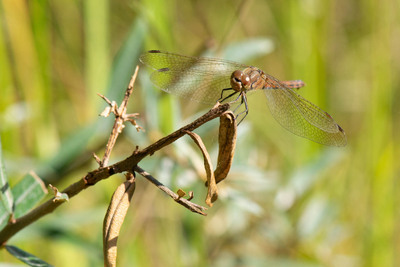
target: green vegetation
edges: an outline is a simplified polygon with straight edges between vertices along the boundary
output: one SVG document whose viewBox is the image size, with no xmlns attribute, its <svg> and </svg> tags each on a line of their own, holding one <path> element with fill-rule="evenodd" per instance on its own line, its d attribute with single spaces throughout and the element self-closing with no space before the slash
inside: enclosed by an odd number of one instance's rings
<svg viewBox="0 0 400 267">
<path fill-rule="evenodd" d="M 322 146 L 287 132 L 271 117 L 263 93 L 249 95 L 250 114 L 240 126 L 234 164 L 227 179 L 219 185 L 220 197 L 205 217 L 191 213 L 175 203 L 147 181 L 138 177 L 135 193 L 118 241 L 118 266 L 400 266 L 399 205 L 400 127 L 399 94 L 400 84 L 400 24 L 399 7 L 396 1 L 295 1 L 177 1 L 148 0 L 136 1 L 40 1 L 2 0 L 0 4 L 0 96 L 1 173 L 5 173 L 12 189 L 33 169 L 43 180 L 61 190 L 97 167 L 90 153 L 101 155 L 112 126 L 112 118 L 97 117 L 106 104 L 95 93 L 101 93 L 119 103 L 141 53 L 152 48 L 195 56 L 206 55 L 224 58 L 255 66 L 282 80 L 302 79 L 308 85 L 298 91 L 301 95 L 330 113 L 347 134 L 348 144 L 345 148 L 333 148 Z M 18 233 L 8 243 L 32 254 L 55 266 L 102 266 L 102 221 L 113 191 L 124 181 L 124 175 L 116 175 L 77 195 L 52 213 Z M 111 163 L 124 159 L 132 153 L 136 145 L 145 146 L 205 113 L 207 107 L 190 103 L 165 93 L 153 86 L 148 79 L 148 69 L 142 66 L 128 110 L 141 113 L 137 123 L 147 130 L 139 133 L 128 124 L 111 155 Z M 201 153 L 188 136 L 144 160 L 140 166 L 175 191 L 179 188 L 195 193 L 194 202 L 204 205 L 206 193 Z M 216 163 L 218 122 L 214 121 L 195 130 L 203 139 Z M 0 262 L 19 262 L 3 248 L 0 253 Z M 0 207 L 0 211 L 7 213 L 10 207 Z M 42 195 L 42 188 L 37 184 L 37 194 Z M 28 175 L 25 179 L 36 179 Z"/>
</svg>

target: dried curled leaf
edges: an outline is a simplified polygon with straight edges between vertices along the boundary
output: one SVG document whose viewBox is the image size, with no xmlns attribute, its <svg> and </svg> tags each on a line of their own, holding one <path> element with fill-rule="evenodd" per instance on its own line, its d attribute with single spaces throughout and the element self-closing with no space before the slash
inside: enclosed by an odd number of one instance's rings
<svg viewBox="0 0 400 267">
<path fill-rule="evenodd" d="M 198 146 L 202 152 L 204 160 L 204 165 L 207 177 L 208 191 L 206 199 L 206 204 L 211 207 L 213 202 L 217 201 L 218 195 L 218 191 L 213 171 L 211 170 L 213 169 L 210 156 L 209 155 L 204 144 L 201 139 L 200 136 L 193 132 L 187 131 L 186 132 L 195 142 Z"/>
<path fill-rule="evenodd" d="M 234 155 L 236 143 L 237 131 L 237 127 L 234 115 L 231 111 L 227 111 L 220 116 L 219 139 L 219 150 L 217 167 L 214 173 L 215 178 L 217 183 L 225 179 L 228 174 L 231 167 Z"/>
<path fill-rule="evenodd" d="M 178 189 L 177 193 L 180 198 L 185 196 L 186 194 L 182 189 Z"/>
<path fill-rule="evenodd" d="M 120 230 L 129 206 L 132 197 L 135 189 L 135 179 L 132 175 L 132 178 L 126 181 L 117 188 L 113 195 L 104 220 L 103 225 L 103 244 L 104 262 L 104 266 L 116 266 L 117 248 L 117 242 Z"/>
</svg>

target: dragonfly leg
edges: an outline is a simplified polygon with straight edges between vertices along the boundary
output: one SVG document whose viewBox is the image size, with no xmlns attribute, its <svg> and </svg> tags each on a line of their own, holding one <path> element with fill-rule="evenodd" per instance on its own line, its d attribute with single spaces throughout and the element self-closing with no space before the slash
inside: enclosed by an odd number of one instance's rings
<svg viewBox="0 0 400 267">
<path fill-rule="evenodd" d="M 221 101 L 219 100 L 223 99 L 223 95 L 224 91 L 233 90 L 232 88 L 226 88 L 221 91 L 221 95 L 218 101 Z"/>
<path fill-rule="evenodd" d="M 244 102 L 245 107 L 245 111 L 241 112 L 238 115 L 237 113 L 236 119 L 238 119 L 238 117 L 244 113 L 245 113 L 245 114 L 237 124 L 238 126 L 241 123 L 248 114 L 248 110 L 247 97 L 245 93 L 242 93 L 241 95 L 242 99 L 241 100 L 241 104 L 234 110 L 236 111 L 238 107 L 240 107 Z"/>
<path fill-rule="evenodd" d="M 222 103 L 224 101 L 227 99 L 228 99 L 237 93 L 236 91 L 235 91 L 224 98 L 223 99 L 223 95 L 224 91 L 233 90 L 232 88 L 227 88 L 222 90 L 220 99 L 218 99 L 218 102 Z"/>
<path fill-rule="evenodd" d="M 241 92 L 240 93 L 237 98 L 233 101 L 231 102 L 235 102 L 241 98 L 241 102 L 240 103 L 233 111 L 235 113 L 237 109 L 241 106 L 242 106 L 243 103 L 245 103 L 246 111 L 247 109 L 247 101 L 245 93 Z M 237 115 L 239 115 L 245 112 L 242 112 Z"/>
<path fill-rule="evenodd" d="M 241 115 L 244 113 L 246 113 L 245 114 L 241 120 L 239 121 L 238 125 L 241 123 L 248 114 L 248 110 L 247 97 L 246 95 L 242 90 L 234 101 L 231 102 L 235 102 L 239 100 L 239 98 L 241 98 L 241 102 L 238 105 L 233 111 L 234 114 L 238 109 L 238 108 L 244 104 L 245 106 L 245 111 L 239 113 L 236 117 L 236 119 Z M 217 101 L 222 102 L 236 94 L 237 92 L 235 91 L 224 98 L 222 96 L 224 91 L 227 90 L 233 90 L 230 88 L 226 88 L 228 89 L 223 89 L 222 91 L 220 100 Z"/>
</svg>

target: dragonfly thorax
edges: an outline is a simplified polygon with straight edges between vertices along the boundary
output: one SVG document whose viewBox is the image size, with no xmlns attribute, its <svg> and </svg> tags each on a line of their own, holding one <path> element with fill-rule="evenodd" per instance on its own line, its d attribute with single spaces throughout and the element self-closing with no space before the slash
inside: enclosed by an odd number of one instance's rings
<svg viewBox="0 0 400 267">
<path fill-rule="evenodd" d="M 250 83 L 250 79 L 248 75 L 247 75 L 243 72 L 239 70 L 237 70 L 233 72 L 231 76 L 230 83 L 231 85 L 233 90 L 237 92 L 246 91 L 248 88 L 249 90 Z"/>
</svg>

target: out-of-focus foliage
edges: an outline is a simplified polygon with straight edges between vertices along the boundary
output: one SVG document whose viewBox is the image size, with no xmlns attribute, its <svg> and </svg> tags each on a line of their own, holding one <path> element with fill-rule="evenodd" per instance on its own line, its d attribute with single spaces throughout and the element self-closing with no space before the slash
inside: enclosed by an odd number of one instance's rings
<svg viewBox="0 0 400 267">
<path fill-rule="evenodd" d="M 22 250 L 14 246 L 10 246 L 6 245 L 5 247 L 10 254 L 11 254 L 20 260 L 25 263 L 29 266 L 35 266 L 50 267 L 53 265 L 50 265 L 44 261 L 38 258 L 33 255 Z"/>
<path fill-rule="evenodd" d="M 236 154 L 230 176 L 219 185 L 220 197 L 204 218 L 189 212 L 166 197 L 153 186 L 139 177 L 131 209 L 126 218 L 118 244 L 119 266 L 400 266 L 399 216 L 399 136 L 400 71 L 400 26 L 399 5 L 395 0 L 379 1 L 319 1 L 311 0 L 193 1 L 171 0 L 112 1 L 102 0 L 74 1 L 43 1 L 1 0 L 0 5 L 0 127 L 4 161 L 11 186 L 33 168 L 44 179 L 61 189 L 79 179 L 89 170 L 97 168 L 90 152 L 102 153 L 112 121 L 96 116 L 105 105 L 95 92 L 106 94 L 115 100 L 120 100 L 141 52 L 152 48 L 190 55 L 211 55 L 254 65 L 283 80 L 303 79 L 307 86 L 298 92 L 331 114 L 347 133 L 348 145 L 344 148 L 328 148 L 298 137 L 282 129 L 270 115 L 262 93 L 249 96 L 250 114 L 239 128 Z M 73 198 L 54 213 L 27 228 L 11 239 L 11 243 L 55 266 L 102 266 L 101 225 L 111 193 L 123 180 L 123 176 L 114 176 Z M 139 124 L 147 130 L 138 134 L 133 127 L 127 126 L 112 155 L 112 162 L 128 157 L 137 145 L 144 147 L 204 113 L 206 107 L 182 101 L 155 88 L 148 80 L 148 70 L 142 66 L 129 109 L 140 114 Z M 140 166 L 173 189 L 194 190 L 196 202 L 204 204 L 206 192 L 202 156 L 188 136 L 144 160 Z M 217 120 L 198 129 L 215 162 L 217 153 Z M 0 255 L 1 262 L 17 262 L 3 249 Z"/>
</svg>

